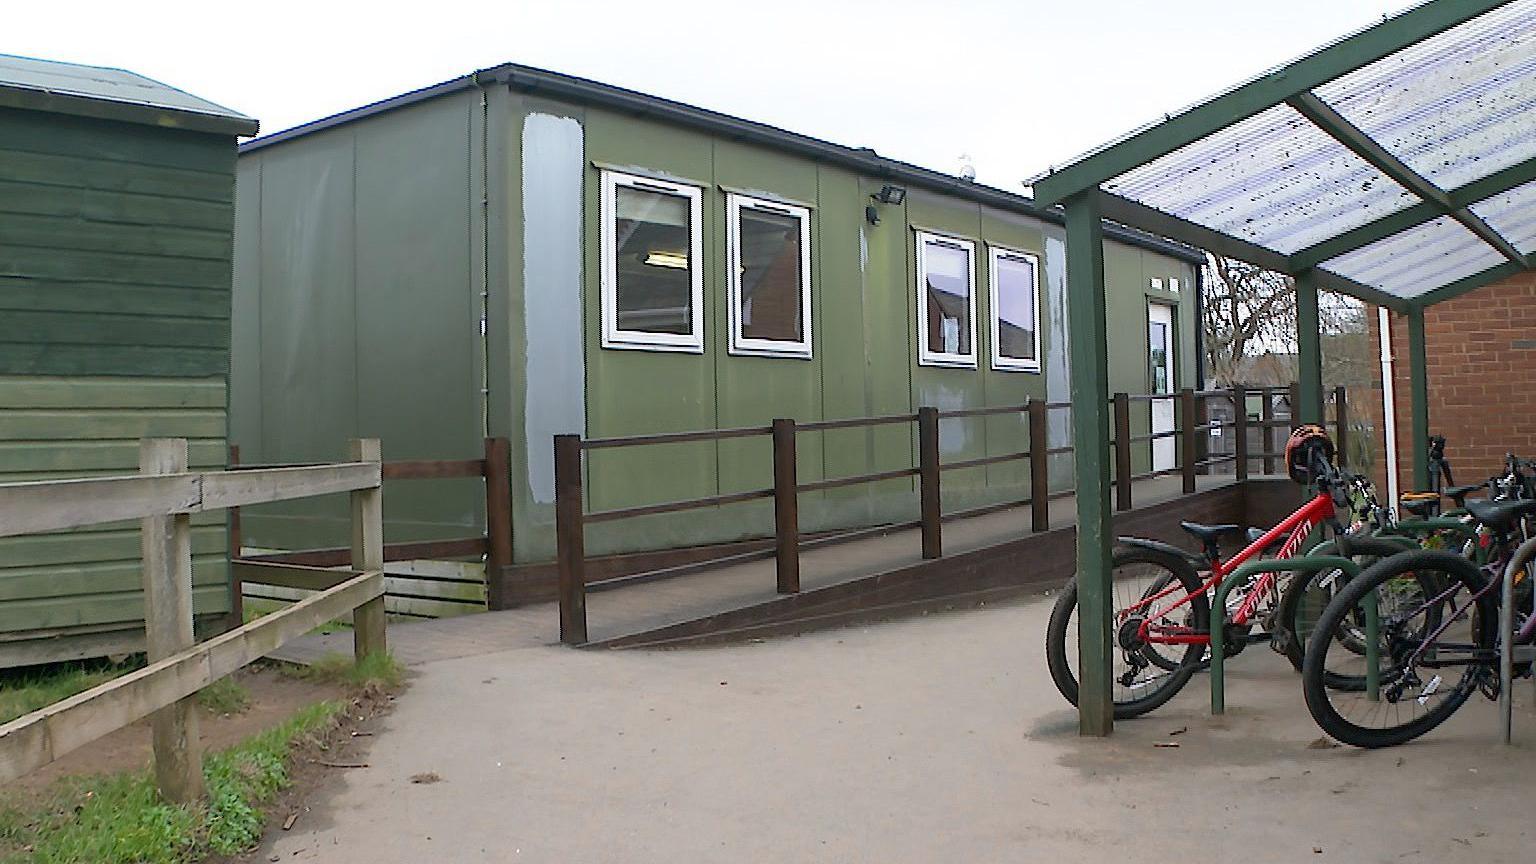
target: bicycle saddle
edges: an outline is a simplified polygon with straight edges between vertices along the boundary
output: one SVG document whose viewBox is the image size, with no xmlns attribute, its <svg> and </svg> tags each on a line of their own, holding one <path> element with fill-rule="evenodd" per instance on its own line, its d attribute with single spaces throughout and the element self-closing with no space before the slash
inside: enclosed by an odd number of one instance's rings
<svg viewBox="0 0 1536 864">
<path fill-rule="evenodd" d="M 1482 484 L 1472 484 L 1470 485 L 1456 486 L 1444 490 L 1442 494 L 1451 499 L 1455 503 L 1458 508 L 1465 508 L 1465 499 L 1468 494 L 1479 489 L 1483 488 Z"/>
<path fill-rule="evenodd" d="M 1206 544 L 1213 544 L 1222 535 L 1240 532 L 1244 530 L 1243 526 L 1235 524 L 1222 524 L 1210 525 L 1181 520 L 1179 527 Z"/>
<path fill-rule="evenodd" d="M 1405 511 L 1421 518 L 1427 518 L 1435 514 L 1439 504 L 1439 496 L 1432 493 L 1406 493 L 1400 497 L 1400 506 Z"/>
<path fill-rule="evenodd" d="M 1536 499 L 1521 499 L 1501 501 L 1492 501 L 1485 499 L 1466 500 L 1466 509 L 1476 520 L 1500 532 L 1507 533 L 1520 518 L 1536 513 Z"/>
</svg>

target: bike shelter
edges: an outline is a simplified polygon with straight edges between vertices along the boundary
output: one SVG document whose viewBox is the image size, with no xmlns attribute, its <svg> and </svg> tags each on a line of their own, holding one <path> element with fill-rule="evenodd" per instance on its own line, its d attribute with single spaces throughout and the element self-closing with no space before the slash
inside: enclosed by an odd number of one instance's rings
<svg viewBox="0 0 1536 864">
<path fill-rule="evenodd" d="M 1301 422 L 1321 422 L 1323 397 L 1318 291 L 1333 291 L 1390 309 L 1408 318 L 1414 483 L 1428 486 L 1428 422 L 1424 308 L 1533 268 L 1536 246 L 1536 0 L 1429 0 L 1058 166 L 1032 181 L 1038 203 L 1063 206 L 1066 216 L 1067 282 L 1078 526 L 1080 733 L 1107 736 L 1113 728 L 1110 578 L 1112 547 L 1110 467 L 1106 459 L 1083 457 L 1108 452 L 1110 423 L 1102 220 L 1108 219 L 1291 276 L 1296 280 Z M 1213 677 L 1213 710 L 1221 686 Z M 1213 643 L 1213 674 L 1221 652 Z"/>
</svg>

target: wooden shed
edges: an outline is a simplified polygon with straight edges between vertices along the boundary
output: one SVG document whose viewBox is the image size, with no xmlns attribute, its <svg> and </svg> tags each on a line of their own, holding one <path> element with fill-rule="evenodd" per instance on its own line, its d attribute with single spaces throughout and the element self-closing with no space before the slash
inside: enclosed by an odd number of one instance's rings
<svg viewBox="0 0 1536 864">
<path fill-rule="evenodd" d="M 256 133 L 257 121 L 132 72 L 0 55 L 0 481 L 20 481 L 135 472 L 141 436 L 172 436 L 190 439 L 193 468 L 224 465 L 236 138 Z M 87 531 L 0 540 L 0 667 L 141 650 L 142 639 L 138 526 L 123 524 Z M 230 607 L 223 517 L 193 519 L 195 611 L 203 629 L 219 625 Z"/>
</svg>

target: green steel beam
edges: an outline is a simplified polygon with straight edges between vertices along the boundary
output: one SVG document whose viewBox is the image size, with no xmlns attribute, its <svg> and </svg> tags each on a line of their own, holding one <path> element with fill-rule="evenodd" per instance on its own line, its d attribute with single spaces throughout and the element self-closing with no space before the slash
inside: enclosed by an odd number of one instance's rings
<svg viewBox="0 0 1536 864">
<path fill-rule="evenodd" d="M 1522 272 L 1527 268 L 1513 262 L 1506 262 L 1481 272 L 1432 290 L 1413 299 L 1413 306 L 1421 308 L 1446 301 Z"/>
<path fill-rule="evenodd" d="M 1106 330 L 1102 208 L 1098 192 L 1092 191 L 1065 201 L 1070 377 L 1073 441 L 1075 457 L 1077 528 L 1076 536 L 1079 644 L 1079 715 L 1082 736 L 1107 736 L 1113 729 L 1111 618 L 1112 526 L 1110 504 L 1110 472 L 1107 458 L 1109 435 L 1108 350 Z"/>
<path fill-rule="evenodd" d="M 1410 379 L 1413 481 L 1415 489 L 1430 489 L 1428 457 L 1429 427 L 1427 386 L 1427 359 L 1425 339 L 1424 309 L 1416 305 L 1408 311 L 1409 327 L 1409 351 Z"/>
<path fill-rule="evenodd" d="M 1506 191 L 1536 180 L 1536 158 L 1509 167 L 1450 191 L 1451 203 L 1456 207 L 1467 207 Z"/>
<path fill-rule="evenodd" d="M 1286 101 L 1299 113 L 1335 140 L 1438 211 L 1449 215 L 1506 258 L 1524 267 L 1529 265 L 1526 257 L 1505 238 L 1469 209 L 1456 207 L 1448 194 L 1383 147 L 1374 139 L 1314 94 L 1308 92 L 1299 94 Z"/>
<path fill-rule="evenodd" d="M 1288 255 L 1290 272 L 1299 272 L 1447 214 L 1447 210 L 1423 201 L 1419 203 Z M 1527 183 L 1536 181 L 1536 158 L 1515 165 L 1447 192 L 1452 213 Z"/>
<path fill-rule="evenodd" d="M 1223 256 L 1245 261 L 1260 267 L 1287 274 L 1301 272 L 1308 268 L 1295 269 L 1290 266 L 1287 256 L 1263 246 L 1227 234 L 1110 193 L 1099 193 L 1105 219 L 1182 242 Z M 1318 271 L 1316 277 L 1319 288 L 1350 295 L 1365 302 L 1382 306 L 1398 311 L 1407 311 L 1408 301 L 1364 284 L 1330 272 Z"/>
<path fill-rule="evenodd" d="M 1310 270 L 1296 276 L 1296 320 L 1298 359 L 1298 378 L 1300 405 L 1295 407 L 1302 423 L 1323 423 L 1323 399 L 1321 343 L 1318 302 L 1318 271 Z"/>
<path fill-rule="evenodd" d="M 1444 0 L 1422 4 L 1329 45 L 1151 127 L 1087 155 L 1036 180 L 1032 187 L 1038 204 L 1054 204 L 1169 153 L 1314 88 L 1506 4 L 1509 0 Z"/>
</svg>

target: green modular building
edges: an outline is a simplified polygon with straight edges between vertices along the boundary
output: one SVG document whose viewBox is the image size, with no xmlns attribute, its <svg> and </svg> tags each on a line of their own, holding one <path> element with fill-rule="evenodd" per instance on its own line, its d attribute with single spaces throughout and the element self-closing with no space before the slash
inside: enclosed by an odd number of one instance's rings
<svg viewBox="0 0 1536 864">
<path fill-rule="evenodd" d="M 238 165 L 231 431 L 246 460 L 266 462 L 333 458 L 348 436 L 379 436 L 388 460 L 475 457 L 486 435 L 511 439 L 514 566 L 489 578 L 492 606 L 544 594 L 554 552 L 552 435 L 573 432 L 593 437 L 762 425 L 775 417 L 811 421 L 1068 398 L 1061 214 L 1019 195 L 757 123 L 565 75 L 508 64 L 243 144 Z M 1136 394 L 1197 384 L 1196 318 L 1200 255 L 1188 248 L 1110 225 L 1108 267 L 1113 388 Z M 769 443 L 761 438 L 598 451 L 587 454 L 587 507 L 596 511 L 770 486 Z M 758 501 L 707 511 L 594 524 L 587 529 L 587 553 L 598 555 L 716 543 L 771 534 L 771 503 Z M 914 431 L 890 426 L 802 433 L 797 453 L 800 482 L 913 465 Z M 390 542 L 461 536 L 483 529 L 482 498 L 460 480 L 393 486 L 384 497 Z M 799 518 L 806 532 L 908 520 L 918 506 L 911 479 L 804 495 Z M 345 515 L 339 501 L 250 512 L 243 523 L 247 545 L 285 549 L 333 544 Z M 940 437 L 945 462 L 1026 448 L 1024 415 L 944 420 Z M 1017 461 L 944 474 L 946 511 L 1028 497 L 1028 466 Z M 1174 459 L 1170 440 L 1136 454 L 1138 471 Z M 1068 441 L 1067 414 L 1054 412 L 1052 445 Z M 1172 422 L 1141 405 L 1135 428 Z"/>
<path fill-rule="evenodd" d="M 0 56 L 0 482 L 28 481 L 138 471 L 138 439 L 147 436 L 186 437 L 193 466 L 223 466 L 225 454 L 233 200 L 237 136 L 255 134 L 256 121 L 173 88 L 126 71 Z M 0 540 L 0 667 L 143 650 L 139 531 L 136 523 Z M 195 610 L 205 628 L 230 609 L 225 530 L 220 513 L 193 519 Z"/>
</svg>

